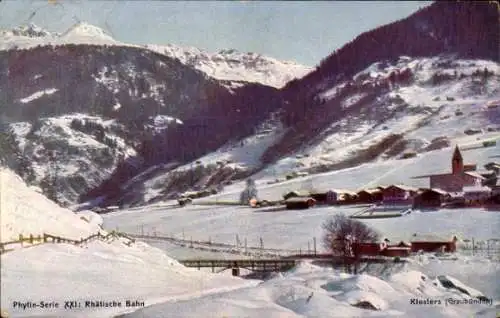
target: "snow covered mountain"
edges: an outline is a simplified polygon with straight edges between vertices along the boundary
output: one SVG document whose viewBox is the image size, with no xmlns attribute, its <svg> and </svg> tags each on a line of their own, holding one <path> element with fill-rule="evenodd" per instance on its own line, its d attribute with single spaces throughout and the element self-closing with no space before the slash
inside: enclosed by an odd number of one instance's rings
<svg viewBox="0 0 500 318">
<path fill-rule="evenodd" d="M 50 32 L 32 23 L 20 26 L 11 30 L 0 30 L 0 50 L 21 49 L 27 49 L 39 46 L 51 45 L 78 44 L 101 45 L 125 45 L 115 40 L 101 28 L 84 22 L 80 22 L 75 24 L 64 32 L 60 33 Z"/>
<path fill-rule="evenodd" d="M 33 24 L 18 27 L 12 30 L 0 30 L 0 50 L 19 49 L 24 49 L 47 45 L 83 44 L 94 45 L 114 45 L 136 47 L 142 47 L 177 59 L 184 64 L 195 68 L 218 80 L 229 81 L 228 87 L 239 87 L 248 83 L 258 83 L 278 88 L 283 87 L 287 82 L 303 76 L 312 71 L 311 67 L 301 65 L 291 61 L 282 61 L 255 53 L 241 53 L 233 49 L 223 50 L 216 53 L 209 53 L 195 47 L 182 47 L 171 44 L 165 45 L 152 44 L 143 46 L 125 43 L 115 40 L 111 35 L 99 27 L 80 21 L 61 34 L 57 33 L 51 33 Z"/>
<path fill-rule="evenodd" d="M 311 172 L 349 167 L 368 161 L 399 157 L 411 152 L 419 153 L 456 143 L 456 139 L 467 137 L 471 139 L 500 138 L 500 109 L 494 106 L 500 98 L 500 65 L 493 61 L 457 59 L 453 57 L 413 58 L 402 56 L 396 62 L 390 63 L 377 62 L 351 77 L 334 86 L 320 85 L 311 101 L 314 114 L 307 120 L 308 126 L 292 125 L 295 129 L 287 131 L 284 137 L 263 155 L 265 160 L 278 153 L 278 157 L 287 156 L 279 160 L 275 168 L 282 173 L 290 169 L 307 170 Z M 391 82 L 391 74 L 397 77 Z M 444 141 L 441 146 L 436 144 Z"/>
<path fill-rule="evenodd" d="M 243 53 L 233 49 L 220 50 L 219 52 L 211 53 L 192 47 L 182 47 L 170 44 L 168 45 L 146 45 L 145 47 L 152 50 L 178 59 L 183 63 L 204 72 L 215 79 L 233 81 L 233 86 L 238 85 L 238 82 L 254 82 L 278 88 L 282 87 L 292 80 L 300 78 L 313 70 L 313 68 L 301 65 L 291 61 L 282 61 L 255 53 Z"/>
<path fill-rule="evenodd" d="M 36 47 L 25 50 L 0 51 L 0 95 L 2 100 L 0 121 L 2 150 L 1 157 L 29 181 L 39 185 L 44 179 L 54 186 L 54 167 L 58 167 L 57 178 L 60 185 L 60 202 L 75 203 L 81 195 L 101 184 L 121 165 L 125 171 L 133 171 L 127 157 L 138 152 L 144 139 L 165 133 L 165 129 L 184 125 L 184 120 L 197 116 L 200 112 L 209 113 L 214 98 L 219 102 L 234 98 L 234 94 L 215 80 L 171 58 L 141 48 L 112 46 L 107 48 L 99 45 L 80 45 L 69 44 L 54 47 L 48 46 Z M 162 154 L 166 149 L 157 149 L 155 153 Z M 53 151 L 57 153 L 53 159 L 48 156 Z M 131 162 L 142 162 L 140 156 Z M 165 121 L 168 117 L 175 120 Z"/>
</svg>

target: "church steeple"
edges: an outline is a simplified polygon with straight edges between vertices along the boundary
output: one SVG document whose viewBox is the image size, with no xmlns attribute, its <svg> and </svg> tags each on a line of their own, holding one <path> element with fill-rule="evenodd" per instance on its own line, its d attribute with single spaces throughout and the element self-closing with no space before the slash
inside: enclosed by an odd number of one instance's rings
<svg viewBox="0 0 500 318">
<path fill-rule="evenodd" d="M 463 172 L 464 167 L 463 163 L 463 159 L 460 151 L 457 144 L 457 146 L 455 148 L 452 158 L 452 173 L 455 174 Z"/>
</svg>

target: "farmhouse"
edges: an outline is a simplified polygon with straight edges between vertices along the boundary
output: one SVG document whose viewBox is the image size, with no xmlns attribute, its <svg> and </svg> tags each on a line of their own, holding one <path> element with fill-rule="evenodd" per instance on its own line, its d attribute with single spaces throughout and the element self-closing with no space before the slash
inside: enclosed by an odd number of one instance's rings
<svg viewBox="0 0 500 318">
<path fill-rule="evenodd" d="M 317 201 L 310 197 L 292 197 L 286 200 L 285 201 L 286 209 L 307 209 L 315 205 Z"/>
<path fill-rule="evenodd" d="M 184 206 L 188 204 L 191 204 L 192 203 L 192 199 L 188 197 L 189 198 L 185 198 L 183 197 L 178 199 L 178 203 L 180 206 Z"/>
<path fill-rule="evenodd" d="M 383 188 L 379 187 L 380 188 L 368 189 L 364 189 L 357 192 L 357 201 L 361 203 L 372 203 L 379 202 L 383 200 Z"/>
<path fill-rule="evenodd" d="M 396 245 L 387 245 L 385 241 L 384 243 L 354 243 L 353 246 L 354 253 L 358 254 L 360 256 L 376 256 L 399 257 L 405 257 L 410 255 L 411 248 L 409 244 L 402 242 Z"/>
<path fill-rule="evenodd" d="M 283 196 L 284 200 L 288 200 L 289 198 L 298 197 L 310 197 L 311 194 L 309 192 L 305 191 L 292 191 L 285 193 Z"/>
<path fill-rule="evenodd" d="M 416 188 L 403 185 L 391 185 L 387 187 L 382 191 L 383 200 L 384 204 L 412 204 L 414 196 L 418 193 L 418 189 Z"/>
<path fill-rule="evenodd" d="M 384 249 L 381 251 L 381 255 L 389 257 L 406 257 L 410 255 L 411 249 L 411 244 L 406 243 L 402 241 L 396 245 L 386 245 Z"/>
<path fill-rule="evenodd" d="M 476 165 L 472 164 L 464 165 L 462 155 L 457 145 L 452 156 L 451 165 L 452 170 L 451 173 L 438 174 L 434 175 L 428 175 L 413 177 L 416 178 L 430 178 L 430 188 L 443 190 L 447 192 L 462 192 L 464 186 L 470 186 L 475 185 L 478 181 L 482 182 L 486 178 L 475 171 Z"/>
<path fill-rule="evenodd" d="M 492 191 L 492 196 L 499 196 L 500 194 L 500 179 L 497 179 L 495 185 L 491 187 Z"/>
<path fill-rule="evenodd" d="M 414 197 L 413 204 L 414 208 L 436 208 L 441 206 L 450 196 L 447 192 L 439 189 L 426 189 L 421 191 Z"/>
<path fill-rule="evenodd" d="M 344 189 L 334 189 L 330 191 L 334 191 L 337 195 L 337 201 L 341 201 L 338 203 L 354 203 L 357 195 L 356 192 Z"/>
<path fill-rule="evenodd" d="M 418 251 L 427 252 L 440 252 L 438 251 L 446 252 L 450 252 L 452 253 L 456 251 L 456 243 L 458 239 L 455 235 L 452 239 L 447 239 L 439 237 L 432 235 L 420 235 L 414 234 L 411 241 L 411 252 L 420 252 Z"/>
<path fill-rule="evenodd" d="M 463 188 L 464 196 L 464 198 L 468 204 L 483 204 L 491 195 L 492 189 L 486 186 L 483 186 L 479 183 L 473 186 L 467 186 Z"/>
</svg>

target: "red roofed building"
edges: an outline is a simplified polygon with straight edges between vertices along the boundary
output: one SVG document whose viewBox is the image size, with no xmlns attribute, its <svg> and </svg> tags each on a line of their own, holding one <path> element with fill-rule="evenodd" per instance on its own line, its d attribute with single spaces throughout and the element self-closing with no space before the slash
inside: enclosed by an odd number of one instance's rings
<svg viewBox="0 0 500 318">
<path fill-rule="evenodd" d="M 486 179 L 483 176 L 471 169 L 475 169 L 475 164 L 470 164 L 464 165 L 462 156 L 458 146 L 456 146 L 452 157 L 451 164 L 452 172 L 448 173 L 415 177 L 416 178 L 430 177 L 430 188 L 443 190 L 447 192 L 459 192 L 463 191 L 463 188 L 467 186 L 474 186 Z"/>
</svg>

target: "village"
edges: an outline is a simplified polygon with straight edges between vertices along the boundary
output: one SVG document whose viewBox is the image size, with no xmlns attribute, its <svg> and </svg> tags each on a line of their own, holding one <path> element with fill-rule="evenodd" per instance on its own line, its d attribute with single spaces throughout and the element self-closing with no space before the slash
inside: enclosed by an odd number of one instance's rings
<svg viewBox="0 0 500 318">
<path fill-rule="evenodd" d="M 456 145 L 451 156 L 451 171 L 436 174 L 412 176 L 412 180 L 427 178 L 430 185 L 424 189 L 401 184 L 382 185 L 364 189 L 353 190 L 339 189 L 330 189 L 326 191 L 318 191 L 296 190 L 285 193 L 282 198 L 275 200 L 259 200 L 253 181 L 247 179 L 247 188 L 241 193 L 239 202 L 217 202 L 217 204 L 238 205 L 246 205 L 260 210 L 273 211 L 299 210 L 312 209 L 320 207 L 349 206 L 358 210 L 350 215 L 350 219 L 381 219 L 399 217 L 403 217 L 414 212 L 437 212 L 441 209 L 483 208 L 489 211 L 500 211 L 500 163 L 490 162 L 484 165 L 484 169 L 479 169 L 476 163 L 465 163 L 460 149 Z M 450 237 L 441 237 L 437 235 L 410 233 L 411 240 L 392 242 L 386 238 L 381 242 L 357 243 L 352 248 L 358 256 L 367 257 L 406 257 L 413 253 L 428 252 L 454 253 L 457 249 L 458 238 L 454 236 Z M 180 206 L 192 203 L 193 199 L 201 196 L 182 196 L 178 201 Z M 194 204 L 204 204 L 198 201 Z"/>
<path fill-rule="evenodd" d="M 354 190 L 340 189 L 331 189 L 323 191 L 307 190 L 295 190 L 285 193 L 282 198 L 274 200 L 258 200 L 254 181 L 247 179 L 247 190 L 241 194 L 239 202 L 218 202 L 218 204 L 243 205 L 249 205 L 254 208 L 270 206 L 282 206 L 288 210 L 307 209 L 323 205 L 352 205 L 369 208 L 357 213 L 352 217 L 363 218 L 394 217 L 403 215 L 399 211 L 407 213 L 413 210 L 430 211 L 445 208 L 453 208 L 482 207 L 489 210 L 500 211 L 500 163 L 490 162 L 484 165 L 484 169 L 479 170 L 476 163 L 465 163 L 460 149 L 456 145 L 451 158 L 451 171 L 428 175 L 413 176 L 412 179 L 429 179 L 429 187 L 419 188 L 402 184 L 380 185 L 370 188 Z M 179 197 L 178 202 L 180 206 L 192 203 L 194 199 L 202 198 L 217 193 L 207 190 L 196 192 L 187 192 Z"/>
<path fill-rule="evenodd" d="M 484 165 L 484 171 L 477 169 L 477 164 L 465 164 L 458 145 L 454 150 L 451 160 L 451 172 L 444 172 L 440 174 L 414 176 L 413 179 L 429 178 L 429 188 L 418 188 L 401 184 L 396 184 L 385 186 L 379 186 L 372 188 L 355 191 L 334 189 L 324 192 L 315 192 L 293 191 L 286 194 L 283 202 L 287 209 L 302 209 L 324 204 L 335 205 L 358 204 L 372 204 L 371 209 L 364 212 L 382 212 L 397 211 L 408 212 L 408 209 L 433 210 L 444 208 L 451 208 L 482 207 L 488 209 L 500 211 L 500 184 L 498 176 L 500 172 L 500 163 L 490 162 Z M 394 213 L 388 215 L 360 213 L 353 217 L 380 217 L 401 216 Z"/>
</svg>

